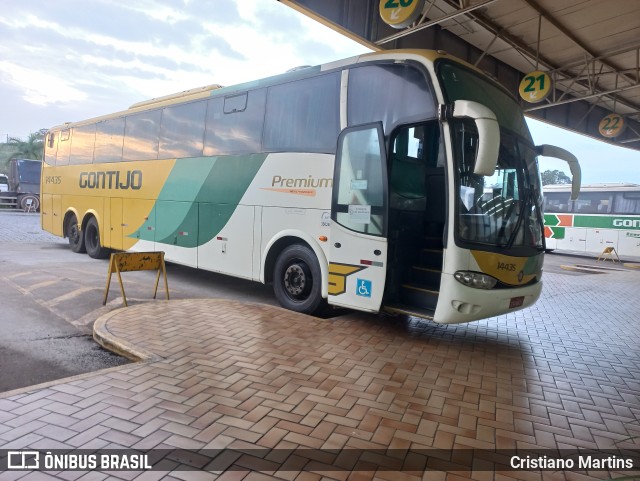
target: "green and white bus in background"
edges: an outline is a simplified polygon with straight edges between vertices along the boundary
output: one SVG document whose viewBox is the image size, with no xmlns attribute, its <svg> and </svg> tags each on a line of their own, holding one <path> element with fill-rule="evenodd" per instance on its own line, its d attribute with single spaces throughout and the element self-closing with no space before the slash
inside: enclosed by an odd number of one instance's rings
<svg viewBox="0 0 640 481">
<path fill-rule="evenodd" d="M 533 304 L 540 294 L 544 249 L 542 195 L 536 155 L 553 155 L 569 161 L 579 184 L 579 166 L 570 153 L 551 146 L 534 147 L 521 109 L 514 97 L 482 72 L 440 51 L 405 50 L 373 53 L 229 87 L 210 86 L 136 104 L 126 111 L 52 128 L 47 136 L 42 177 L 42 228 L 68 238 L 72 249 L 100 259 L 111 250 L 164 251 L 168 261 L 272 284 L 276 297 L 285 308 L 312 314 L 327 304 L 374 312 L 385 310 L 429 318 L 442 323 L 466 322 L 513 311 Z"/>
<path fill-rule="evenodd" d="M 570 200 L 570 185 L 544 185 L 545 233 L 547 250 L 562 250 L 593 254 L 602 254 L 607 247 L 613 247 L 619 256 L 640 257 L 640 185 L 628 183 L 583 184 L 579 199 Z"/>
</svg>

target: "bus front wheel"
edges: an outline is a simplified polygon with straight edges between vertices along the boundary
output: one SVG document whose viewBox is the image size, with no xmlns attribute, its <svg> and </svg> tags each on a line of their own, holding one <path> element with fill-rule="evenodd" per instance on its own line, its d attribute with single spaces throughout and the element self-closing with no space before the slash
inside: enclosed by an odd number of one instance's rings
<svg viewBox="0 0 640 481">
<path fill-rule="evenodd" d="M 275 262 L 273 279 L 275 296 L 280 304 L 287 309 L 306 314 L 313 314 L 319 311 L 324 304 L 321 292 L 321 271 L 317 258 L 311 249 L 306 246 L 295 244 L 286 248 L 280 253 Z"/>
<path fill-rule="evenodd" d="M 78 224 L 77 218 L 75 214 L 72 214 L 67 220 L 65 228 L 65 233 L 68 238 L 70 247 L 73 252 L 78 253 L 86 253 L 84 231 L 81 230 Z"/>
<path fill-rule="evenodd" d="M 102 247 L 100 243 L 100 236 L 98 223 L 95 217 L 91 217 L 87 223 L 85 230 L 85 244 L 86 250 L 89 256 L 96 259 L 102 259 L 108 257 L 109 253 L 108 249 Z"/>
</svg>

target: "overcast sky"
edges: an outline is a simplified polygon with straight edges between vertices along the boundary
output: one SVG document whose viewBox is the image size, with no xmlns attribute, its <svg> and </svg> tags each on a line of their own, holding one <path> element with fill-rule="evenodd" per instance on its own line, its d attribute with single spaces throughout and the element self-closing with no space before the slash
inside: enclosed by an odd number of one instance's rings
<svg viewBox="0 0 640 481">
<path fill-rule="evenodd" d="M 0 17 L 0 141 L 6 140 L 7 135 L 25 138 L 31 132 L 69 121 L 76 121 L 125 109 L 139 101 L 214 83 L 227 85 L 277 74 L 299 65 L 314 65 L 367 52 L 364 47 L 337 34 L 274 0 L 138 0 L 131 2 L 104 0 L 4 0 Z M 640 153 L 618 148 L 536 122 L 529 122 L 536 143 L 549 143 L 563 147 L 577 155 L 583 167 L 583 182 L 640 182 Z M 540 168 L 569 170 L 562 164 L 542 159 Z"/>
</svg>

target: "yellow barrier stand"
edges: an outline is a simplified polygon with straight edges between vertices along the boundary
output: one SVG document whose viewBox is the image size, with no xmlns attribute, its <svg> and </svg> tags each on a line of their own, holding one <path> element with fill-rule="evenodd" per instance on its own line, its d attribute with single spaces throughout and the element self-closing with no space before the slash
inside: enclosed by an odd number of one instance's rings
<svg viewBox="0 0 640 481">
<path fill-rule="evenodd" d="M 164 260 L 164 252 L 124 252 L 122 253 L 113 253 L 110 258 L 109 269 L 105 295 L 103 301 L 103 305 L 106 305 L 112 275 L 114 271 L 117 273 L 122 294 L 125 306 L 128 307 L 121 276 L 121 272 L 139 271 L 146 270 L 157 270 L 157 273 L 153 298 L 156 298 L 157 291 L 161 272 L 163 273 L 167 300 L 169 300 L 169 294 L 165 263 Z"/>
<path fill-rule="evenodd" d="M 617 258 L 617 262 L 621 262 L 616 251 L 614 247 L 606 247 L 598 258 L 596 262 L 598 262 L 601 260 L 606 261 L 608 255 L 611 258 L 612 262 L 616 263 L 616 259 L 615 259 L 614 260 L 613 254 L 615 254 L 615 257 Z"/>
</svg>

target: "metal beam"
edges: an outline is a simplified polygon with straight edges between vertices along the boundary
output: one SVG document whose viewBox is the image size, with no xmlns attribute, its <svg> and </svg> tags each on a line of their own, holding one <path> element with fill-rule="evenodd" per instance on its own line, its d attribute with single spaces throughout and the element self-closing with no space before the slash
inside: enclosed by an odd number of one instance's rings
<svg viewBox="0 0 640 481">
<path fill-rule="evenodd" d="M 526 56 L 534 63 L 537 57 L 540 63 L 549 71 L 554 71 L 570 80 L 575 76 L 565 70 L 553 64 L 550 60 L 530 49 L 527 45 L 523 44 L 520 40 L 505 32 L 491 21 L 484 17 L 481 13 L 475 12 L 468 12 L 467 15 L 482 27 L 489 32 L 496 34 L 500 33 L 500 38 L 517 51 Z M 619 103 L 634 111 L 640 111 L 640 106 L 632 102 L 618 99 Z M 455 8 L 454 0 L 443 0 L 452 7 Z M 579 86 L 587 87 L 582 82 L 578 81 Z M 533 0 L 522 0 L 529 4 Z M 538 108 L 544 108 L 544 106 Z"/>
<path fill-rule="evenodd" d="M 375 42 L 377 45 L 381 45 L 424 29 L 452 19 L 465 14 L 482 7 L 495 2 L 499 0 L 486 0 L 481 3 L 468 7 L 462 9 L 434 20 L 429 21 L 416 26 L 408 28 L 396 34 L 384 38 Z"/>
<path fill-rule="evenodd" d="M 580 40 L 558 21 L 547 11 L 534 0 L 522 0 L 526 3 L 567 38 L 573 42 L 577 46 L 585 52 L 592 58 L 599 58 L 598 54 L 590 49 Z M 598 60 L 604 65 L 615 71 L 621 71 L 620 67 L 603 60 Z M 625 76 L 625 79 L 633 83 L 633 80 Z"/>
<path fill-rule="evenodd" d="M 592 98 L 612 95 L 613 94 L 638 88 L 640 88 L 640 83 L 635 85 L 629 86 L 622 88 L 615 89 L 604 92 L 600 92 L 580 97 L 548 104 L 540 106 L 532 107 L 524 110 L 525 112 L 529 112 L 546 108 L 561 105 L 567 104 Z"/>
</svg>

